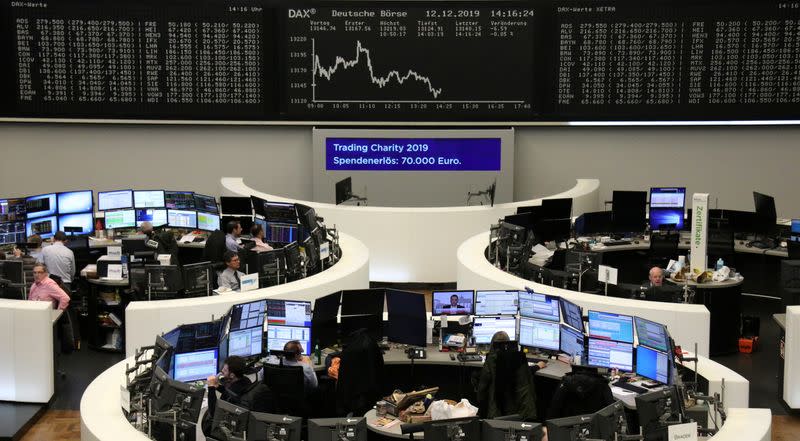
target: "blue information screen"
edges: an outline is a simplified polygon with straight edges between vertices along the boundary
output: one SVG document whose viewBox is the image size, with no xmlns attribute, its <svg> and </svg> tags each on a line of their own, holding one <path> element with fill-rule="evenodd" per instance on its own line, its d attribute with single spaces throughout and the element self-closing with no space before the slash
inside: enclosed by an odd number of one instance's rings
<svg viewBox="0 0 800 441">
<path fill-rule="evenodd" d="M 326 169 L 330 171 L 501 171 L 501 138 L 326 138 Z"/>
</svg>

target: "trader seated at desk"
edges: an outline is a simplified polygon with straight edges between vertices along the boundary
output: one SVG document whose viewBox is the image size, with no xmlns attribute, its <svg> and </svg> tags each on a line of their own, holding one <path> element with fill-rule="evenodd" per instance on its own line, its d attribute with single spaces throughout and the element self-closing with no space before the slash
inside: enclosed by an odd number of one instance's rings
<svg viewBox="0 0 800 441">
<path fill-rule="evenodd" d="M 218 281 L 218 285 L 220 289 L 237 290 L 240 288 L 240 283 L 241 277 L 245 275 L 238 270 L 240 266 L 240 259 L 238 253 L 231 251 L 226 251 L 223 257 L 223 260 L 226 265 L 226 269 L 219 274 Z"/>
<path fill-rule="evenodd" d="M 288 341 L 284 346 L 283 351 L 287 353 L 287 357 L 283 359 L 283 365 L 288 366 L 302 366 L 304 377 L 304 384 L 305 394 L 308 395 L 318 386 L 318 380 L 310 359 L 303 355 L 303 348 L 300 342 L 296 340 Z M 276 365 L 280 364 L 278 357 L 270 356 L 266 363 Z"/>
<path fill-rule="evenodd" d="M 47 266 L 38 262 L 34 267 L 33 271 L 34 281 L 29 291 L 28 299 L 38 301 L 49 301 L 56 305 L 57 303 L 57 309 L 64 310 L 68 307 L 70 300 L 69 295 L 59 286 L 57 282 L 49 277 Z"/>
<path fill-rule="evenodd" d="M 662 268 L 656 266 L 649 269 L 649 283 L 648 287 L 659 287 L 663 286 L 664 276 L 664 272 Z"/>
<path fill-rule="evenodd" d="M 262 252 L 269 251 L 273 250 L 273 247 L 263 241 L 265 234 L 263 227 L 259 224 L 255 223 L 251 228 L 251 237 L 255 245 L 251 251 L 258 252 Z"/>
<path fill-rule="evenodd" d="M 238 239 L 241 235 L 242 229 L 240 222 L 235 220 L 232 220 L 227 223 L 225 228 L 226 232 L 226 247 L 229 251 L 236 252 L 240 249 Z"/>
<path fill-rule="evenodd" d="M 664 270 L 659 267 L 652 267 L 649 272 L 649 283 L 642 287 L 642 295 L 647 300 L 665 302 L 678 303 L 683 301 L 680 288 L 671 284 L 664 285 Z"/>
<path fill-rule="evenodd" d="M 246 364 L 244 358 L 237 356 L 229 356 L 224 362 L 220 377 L 215 375 L 207 377 L 208 395 L 208 407 L 207 414 L 212 421 L 215 412 L 217 397 L 216 392 L 220 391 L 220 399 L 234 404 L 238 404 L 243 393 L 247 391 L 252 382 L 245 374 L 245 370 Z"/>
</svg>

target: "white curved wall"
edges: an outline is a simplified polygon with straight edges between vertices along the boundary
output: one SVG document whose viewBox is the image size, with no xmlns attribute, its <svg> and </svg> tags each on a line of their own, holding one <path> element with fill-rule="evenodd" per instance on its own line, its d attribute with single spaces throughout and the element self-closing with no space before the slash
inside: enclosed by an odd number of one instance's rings
<svg viewBox="0 0 800 441">
<path fill-rule="evenodd" d="M 370 280 L 393 282 L 451 282 L 456 279 L 456 268 L 453 262 L 453 257 L 459 245 L 469 237 L 481 231 L 485 231 L 500 218 L 515 213 L 517 206 L 540 205 L 542 199 L 537 199 L 497 205 L 493 207 L 484 206 L 423 208 L 403 207 L 366 207 L 346 206 L 297 200 L 258 191 L 247 186 L 241 178 L 222 178 L 221 184 L 227 195 L 248 196 L 254 195 L 267 200 L 301 203 L 315 208 L 318 215 L 324 217 L 326 226 L 336 226 L 340 231 L 351 234 L 364 242 L 370 251 Z M 595 179 L 579 179 L 572 189 L 546 198 L 573 198 L 573 216 L 597 210 L 599 181 Z"/>
<path fill-rule="evenodd" d="M 125 310 L 126 336 L 125 343 L 127 356 L 132 356 L 137 348 L 152 345 L 156 335 L 169 331 L 182 324 L 206 322 L 223 315 L 235 304 L 248 302 L 271 297 L 290 300 L 314 300 L 325 295 L 342 290 L 369 288 L 369 251 L 362 242 L 348 235 L 340 233 L 340 245 L 343 255 L 337 264 L 315 275 L 297 281 L 243 293 L 233 292 L 216 296 L 169 300 L 131 302 Z"/>
<path fill-rule="evenodd" d="M 484 232 L 471 237 L 460 246 L 457 253 L 458 266 L 457 283 L 458 289 L 521 289 L 525 286 L 529 286 L 536 291 L 563 297 L 587 309 L 599 310 L 638 316 L 667 325 L 672 336 L 678 345 L 682 346 L 684 350 L 693 349 L 696 342 L 698 346 L 698 354 L 708 357 L 709 352 L 710 330 L 710 313 L 704 305 L 675 304 L 616 298 L 577 292 L 540 284 L 520 278 L 494 267 L 483 255 L 489 240 L 489 232 Z"/>
</svg>

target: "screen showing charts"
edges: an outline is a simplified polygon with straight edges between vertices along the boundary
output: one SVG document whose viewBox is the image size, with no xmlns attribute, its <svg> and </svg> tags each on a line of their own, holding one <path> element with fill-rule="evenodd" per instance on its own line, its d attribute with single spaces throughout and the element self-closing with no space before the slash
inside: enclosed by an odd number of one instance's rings
<svg viewBox="0 0 800 441">
<path fill-rule="evenodd" d="M 663 229 L 668 226 L 673 229 L 682 229 L 684 221 L 685 188 L 671 187 L 669 188 L 651 188 L 650 193 L 650 204 L 649 221 L 651 230 L 656 230 Z"/>
<path fill-rule="evenodd" d="M 200 380 L 205 380 L 210 376 L 217 374 L 218 353 L 216 348 L 214 349 L 179 354 L 175 354 L 174 365 L 174 380 L 182 382 L 188 382 Z"/>
<path fill-rule="evenodd" d="M 136 226 L 139 227 L 144 221 L 151 222 L 154 228 L 155 227 L 166 225 L 168 222 L 166 209 L 136 209 Z"/>
<path fill-rule="evenodd" d="M 521 317 L 519 327 L 519 344 L 523 346 L 555 351 L 559 350 L 560 340 L 560 327 L 559 323 L 526 318 Z"/>
<path fill-rule="evenodd" d="M 593 338 L 589 338 L 588 347 L 588 365 L 597 367 L 614 368 L 629 372 L 633 370 L 633 345 L 629 343 L 625 343 L 605 340 Z"/>
<path fill-rule="evenodd" d="M 28 237 L 34 234 L 40 235 L 43 239 L 52 237 L 57 230 L 57 216 L 49 216 L 28 220 L 26 223 L 26 234 Z"/>
<path fill-rule="evenodd" d="M 432 316 L 449 315 L 469 315 L 474 314 L 473 303 L 474 291 L 434 291 L 432 294 Z"/>
<path fill-rule="evenodd" d="M 266 310 L 266 300 L 260 300 L 254 302 L 239 304 L 233 306 L 230 313 L 230 330 L 233 331 L 241 329 L 257 327 L 263 327 L 264 317 Z"/>
<path fill-rule="evenodd" d="M 117 191 L 98 192 L 98 210 L 103 211 L 120 209 L 133 208 L 133 194 L 132 190 L 115 190 Z"/>
<path fill-rule="evenodd" d="M 197 228 L 204 231 L 214 231 L 220 229 L 220 219 L 219 215 L 210 213 L 202 212 L 197 211 Z"/>
<path fill-rule="evenodd" d="M 187 228 L 192 229 L 197 228 L 197 214 L 195 211 L 185 210 L 176 210 L 168 209 L 168 225 L 172 227 Z"/>
<path fill-rule="evenodd" d="M 267 222 L 274 222 L 281 223 L 296 224 L 298 220 L 295 205 L 292 203 L 270 202 L 266 202 L 263 204 L 264 210 L 264 217 Z"/>
<path fill-rule="evenodd" d="M 639 345 L 643 345 L 663 352 L 668 352 L 669 348 L 669 337 L 666 327 L 662 324 L 654 322 L 638 317 L 634 317 L 637 336 Z"/>
<path fill-rule="evenodd" d="M 26 242 L 27 235 L 26 230 L 26 226 L 24 221 L 18 221 L 16 222 L 8 222 L 0 223 L 0 244 L 9 244 L 22 242 Z"/>
<path fill-rule="evenodd" d="M 25 199 L 19 198 L 17 199 L 4 199 L 0 200 L 0 223 L 18 221 L 26 221 L 26 208 Z"/>
<path fill-rule="evenodd" d="M 473 334 L 476 344 L 490 344 L 493 335 L 500 331 L 505 331 L 511 340 L 517 340 L 516 335 L 516 318 L 503 316 L 485 317 L 476 316 L 473 321 Z"/>
<path fill-rule="evenodd" d="M 218 205 L 217 207 L 216 199 L 212 196 L 203 195 L 199 194 L 194 194 L 195 208 L 200 211 L 203 211 L 211 213 L 218 213 Z"/>
<path fill-rule="evenodd" d="M 134 198 L 134 208 L 163 208 L 165 205 L 165 196 L 163 190 L 135 190 L 133 194 Z"/>
<path fill-rule="evenodd" d="M 451 119 L 476 117 L 499 118 L 533 114 L 533 55 L 534 9 L 508 6 L 455 8 L 423 5 L 373 7 L 357 6 L 317 7 L 307 14 L 292 14 L 296 10 L 288 9 L 287 81 L 288 113 L 295 117 L 310 117 L 321 114 L 329 115 L 337 109 L 347 109 L 347 118 L 368 119 L 426 118 Z M 497 57 L 501 53 L 515 56 Z"/>
<path fill-rule="evenodd" d="M 70 214 L 62 215 L 58 216 L 58 230 L 64 231 L 68 234 L 91 234 L 94 230 L 94 222 L 93 213 L 89 212 L 90 213 Z M 72 229 L 74 228 L 80 228 L 80 231 L 68 231 L 68 229 Z"/>
<path fill-rule="evenodd" d="M 560 319 L 560 307 L 558 297 L 524 291 L 519 291 L 520 316 L 558 322 Z"/>
<path fill-rule="evenodd" d="M 46 216 L 51 216 L 57 213 L 57 199 L 56 194 L 46 194 L 42 195 L 33 196 L 26 198 L 26 210 L 28 219 Z"/>
<path fill-rule="evenodd" d="M 643 346 L 636 347 L 636 374 L 664 384 L 669 384 L 669 370 L 670 358 L 667 353 L 660 352 Z"/>
<path fill-rule="evenodd" d="M 59 214 L 85 213 L 93 211 L 93 193 L 90 189 L 85 191 L 78 191 L 58 193 L 57 197 L 58 209 Z"/>
<path fill-rule="evenodd" d="M 602 339 L 633 343 L 633 320 L 631 316 L 589 310 L 589 336 Z"/>
<path fill-rule="evenodd" d="M 560 346 L 560 351 L 573 356 L 580 356 L 582 359 L 584 352 L 584 337 L 583 333 L 565 325 L 561 325 Z"/>
<path fill-rule="evenodd" d="M 475 310 L 477 315 L 515 315 L 518 310 L 518 291 L 476 291 L 475 296 Z"/>
<path fill-rule="evenodd" d="M 286 343 L 293 340 L 299 341 L 302 346 L 304 355 L 309 355 L 311 350 L 311 327 L 297 327 L 278 325 L 267 325 L 267 338 L 268 350 L 275 350 L 282 351 Z"/>
<path fill-rule="evenodd" d="M 228 354 L 244 357 L 262 354 L 262 347 L 263 327 L 255 327 L 253 328 L 243 329 L 229 332 L 228 350 Z"/>
<path fill-rule="evenodd" d="M 195 209 L 194 193 L 185 191 L 165 191 L 165 206 L 170 209 L 189 210 Z"/>
<path fill-rule="evenodd" d="M 281 325 L 306 327 L 311 326 L 312 312 L 311 302 L 307 301 L 277 300 L 267 300 L 267 320 L 269 325 L 274 324 Z"/>
<path fill-rule="evenodd" d="M 582 311 L 580 306 L 563 298 L 560 298 L 564 322 L 564 323 L 581 332 L 584 330 Z"/>
<path fill-rule="evenodd" d="M 107 229 L 128 228 L 132 228 L 136 226 L 136 221 L 135 210 L 132 209 L 128 210 L 124 210 L 106 211 L 104 216 L 105 222 L 105 226 Z"/>
<path fill-rule="evenodd" d="M 284 224 L 269 222 L 261 222 L 265 232 L 265 239 L 267 242 L 290 243 L 298 240 L 298 225 L 294 224 Z M 260 219 L 256 220 L 260 222 Z"/>
</svg>

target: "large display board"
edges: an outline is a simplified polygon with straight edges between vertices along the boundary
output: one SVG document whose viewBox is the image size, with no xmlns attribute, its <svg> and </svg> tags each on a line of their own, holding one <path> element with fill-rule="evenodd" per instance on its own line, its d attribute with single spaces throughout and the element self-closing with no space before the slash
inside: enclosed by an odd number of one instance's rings
<svg viewBox="0 0 800 441">
<path fill-rule="evenodd" d="M 514 123 L 576 120 L 736 120 L 797 119 L 800 89 L 800 3 L 788 1 L 701 0 L 690 2 L 652 0 L 473 2 L 281 2 L 265 0 L 129 0 L 30 0 L 0 0 L 0 117 L 294 121 L 418 121 Z"/>
</svg>

